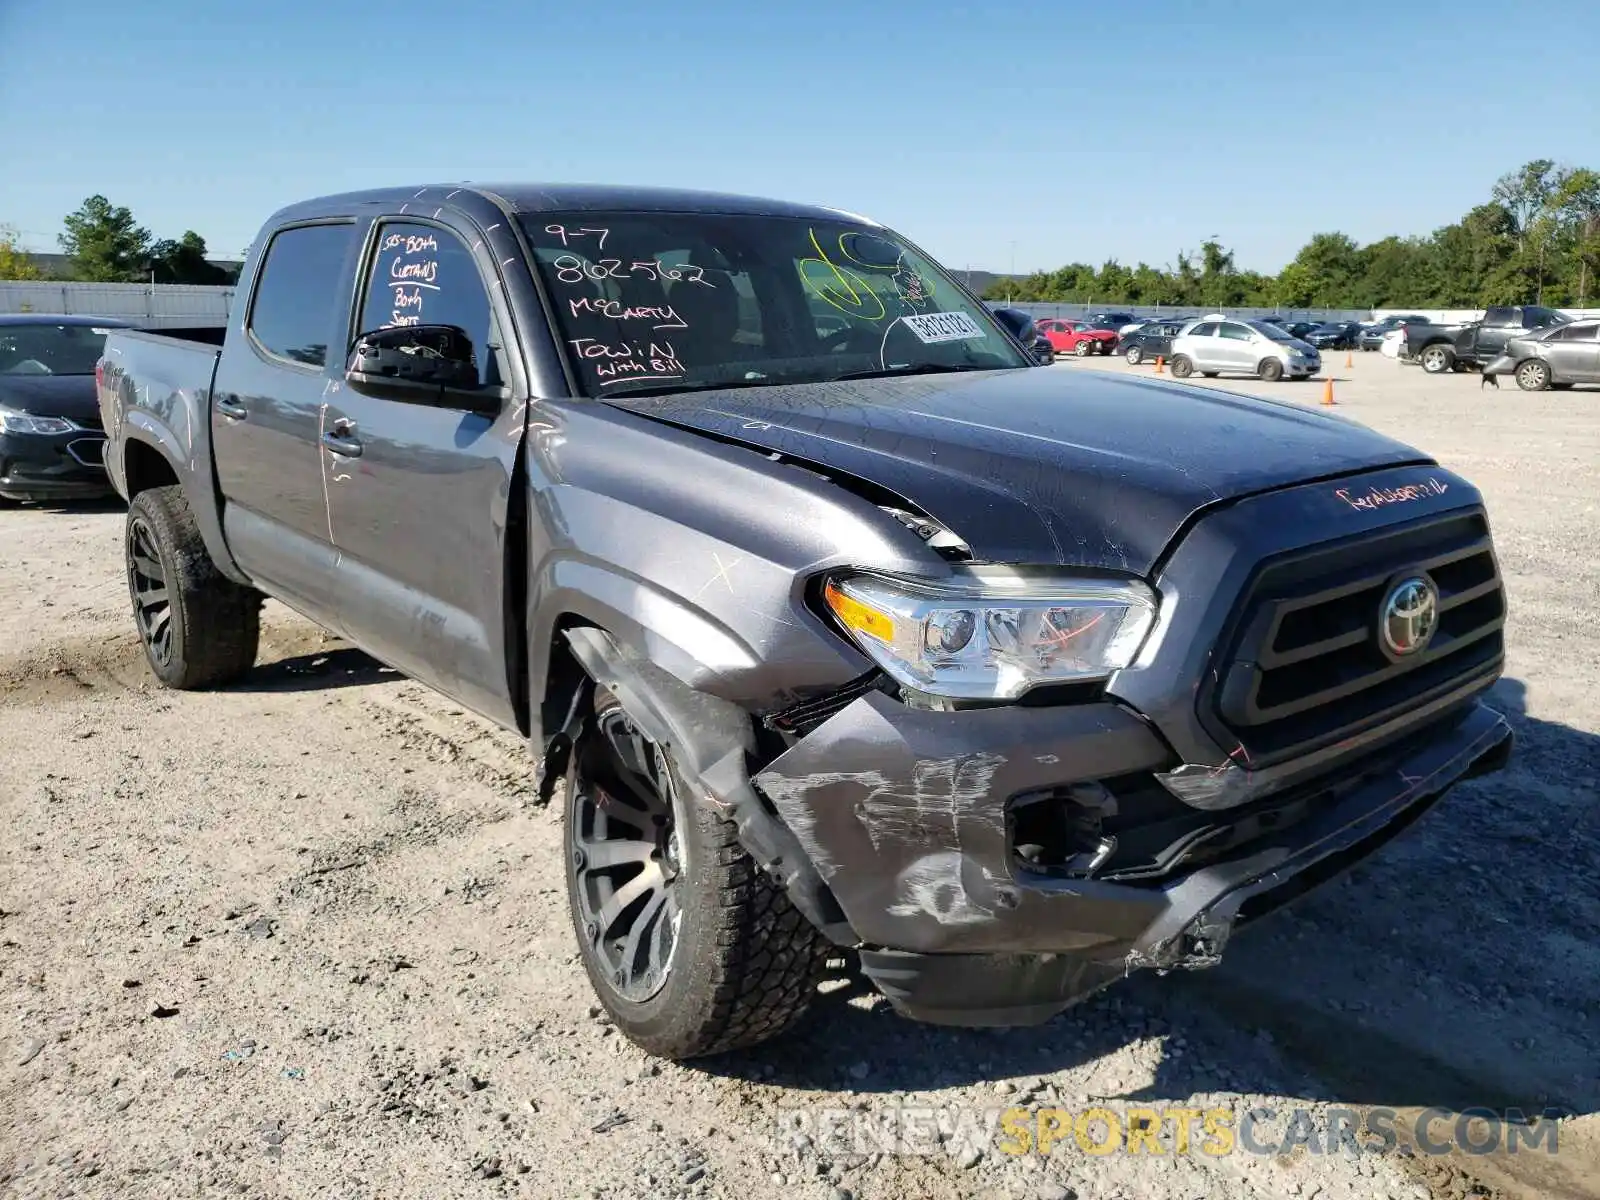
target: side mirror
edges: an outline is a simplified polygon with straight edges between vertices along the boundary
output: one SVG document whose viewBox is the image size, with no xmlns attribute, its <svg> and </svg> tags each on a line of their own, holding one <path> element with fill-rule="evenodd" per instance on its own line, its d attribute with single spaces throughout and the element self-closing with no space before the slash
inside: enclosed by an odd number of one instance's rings
<svg viewBox="0 0 1600 1200">
<path fill-rule="evenodd" d="M 399 401 L 490 414 L 498 412 L 502 399 L 501 390 L 481 385 L 476 355 L 469 334 L 455 325 L 415 325 L 382 328 L 359 334 L 348 358 L 345 379 L 354 391 Z"/>
</svg>

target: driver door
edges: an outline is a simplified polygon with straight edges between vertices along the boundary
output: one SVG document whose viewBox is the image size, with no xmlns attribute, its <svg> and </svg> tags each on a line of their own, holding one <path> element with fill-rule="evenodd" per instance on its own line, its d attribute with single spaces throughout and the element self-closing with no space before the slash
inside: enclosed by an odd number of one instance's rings
<svg viewBox="0 0 1600 1200">
<path fill-rule="evenodd" d="M 405 398 L 361 393 L 347 379 L 328 396 L 319 433 L 331 539 L 338 553 L 336 594 L 343 625 L 353 640 L 387 663 L 501 724 L 516 723 L 507 671 L 507 508 L 525 420 L 525 391 L 507 386 L 514 368 L 501 332 L 512 328 L 499 289 L 487 286 L 498 268 L 470 248 L 471 240 L 444 223 L 391 216 L 374 221 L 366 241 L 353 334 L 418 324 L 459 326 L 471 341 L 484 394 L 500 397 L 497 412 L 483 413 Z"/>
</svg>

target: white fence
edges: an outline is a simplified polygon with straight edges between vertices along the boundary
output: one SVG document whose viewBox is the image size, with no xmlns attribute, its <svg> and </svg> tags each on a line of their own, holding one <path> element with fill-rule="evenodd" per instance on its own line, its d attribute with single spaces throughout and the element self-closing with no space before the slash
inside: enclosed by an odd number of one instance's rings
<svg viewBox="0 0 1600 1200">
<path fill-rule="evenodd" d="M 32 312 L 94 315 L 132 319 L 152 327 L 226 324 L 235 289 L 229 286 L 0 281 L 0 313 Z M 1195 315 L 1217 310 L 1241 318 L 1277 315 L 1302 320 L 1377 320 L 1387 315 L 1414 314 L 1448 324 L 1480 319 L 1484 310 L 1445 310 L 1422 308 L 1381 307 L 1373 310 L 1237 308 L 1216 310 L 1201 305 L 1164 311 Z M 1160 316 L 1163 306 L 1019 302 L 1013 305 L 1038 317 L 1082 317 L 1093 311 L 1122 310 Z M 1574 317 L 1600 317 L 1600 308 L 1562 310 Z"/>
<path fill-rule="evenodd" d="M 45 282 L 0 281 L 0 313 L 24 313 L 28 312 L 116 317 L 136 321 L 151 327 L 225 325 L 235 289 L 229 286 L 124 284 L 118 283 Z"/>
</svg>

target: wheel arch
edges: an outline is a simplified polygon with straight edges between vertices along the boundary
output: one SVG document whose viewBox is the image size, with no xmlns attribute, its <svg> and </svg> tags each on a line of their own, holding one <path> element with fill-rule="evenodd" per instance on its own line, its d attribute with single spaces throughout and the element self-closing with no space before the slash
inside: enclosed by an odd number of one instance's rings
<svg viewBox="0 0 1600 1200">
<path fill-rule="evenodd" d="M 540 761 L 539 793 L 547 799 L 566 770 L 571 749 L 586 717 L 586 700 L 597 684 L 611 691 L 643 734 L 671 750 L 694 801 L 715 806 L 736 824 L 740 841 L 760 868 L 776 880 L 808 920 L 835 944 L 854 945 L 856 938 L 832 894 L 799 843 L 751 782 L 751 761 L 759 755 L 758 732 L 749 712 L 693 687 L 584 614 L 565 611 L 553 625 L 543 699 L 537 714 L 554 724 Z"/>
<path fill-rule="evenodd" d="M 133 410 L 116 436 L 117 452 L 108 459 L 108 475 L 125 500 L 130 502 L 141 492 L 158 486 L 181 486 L 192 511 L 206 549 L 217 569 L 232 582 L 250 586 L 254 583 L 234 562 L 223 533 L 220 498 L 215 485 L 209 442 L 195 450 L 192 467 L 175 434 L 142 411 Z"/>
</svg>

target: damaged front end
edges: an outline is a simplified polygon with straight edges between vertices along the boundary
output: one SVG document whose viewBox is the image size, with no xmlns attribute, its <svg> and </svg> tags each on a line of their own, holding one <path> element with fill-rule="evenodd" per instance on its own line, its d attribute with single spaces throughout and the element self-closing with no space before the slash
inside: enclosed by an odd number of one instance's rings
<svg viewBox="0 0 1600 1200">
<path fill-rule="evenodd" d="M 1510 725 L 1480 699 L 1502 671 L 1503 592 L 1485 518 L 1470 487 L 1445 473 L 1379 472 L 1354 487 L 1337 481 L 1253 497 L 1207 518 L 1171 553 L 1154 585 L 1163 609 L 1131 646 L 1107 637 L 1079 680 L 1058 680 L 1004 699 L 983 695 L 965 674 L 930 682 L 897 623 L 943 632 L 952 622 L 938 604 L 908 607 L 902 592 L 859 589 L 845 594 L 868 611 L 832 604 L 841 627 L 884 641 L 881 684 L 813 702 L 800 737 L 755 774 L 755 784 L 805 852 L 857 940 L 864 969 L 898 1008 L 919 1020 L 970 1025 L 1035 1023 L 1137 969 L 1199 969 L 1218 962 L 1233 931 L 1338 874 L 1407 829 L 1458 782 L 1503 767 L 1512 746 Z M 1397 645 L 1381 623 L 1422 595 L 1435 607 L 1427 645 Z M 1084 608 L 1053 628 L 1068 647 L 1096 616 Z M 1371 497 L 1419 510 L 1398 521 Z M 1112 586 L 1095 603 L 1132 603 Z M 996 641 L 1027 623 L 1011 621 Z"/>
<path fill-rule="evenodd" d="M 1339 873 L 1404 830 L 1457 782 L 1502 766 L 1510 748 L 1510 729 L 1501 716 L 1479 704 L 1367 758 L 1364 765 L 1224 814 L 1188 810 L 1149 781 L 1171 754 L 1146 724 L 1120 705 L 917 714 L 878 692 L 856 699 L 756 776 L 756 783 L 794 833 L 860 941 L 862 967 L 899 1009 L 914 1019 L 967 1026 L 1040 1022 L 1137 969 L 1196 969 L 1216 964 L 1234 930 Z M 1110 770 L 1112 778 L 1040 790 L 1041 779 L 1092 776 Z"/>
</svg>

